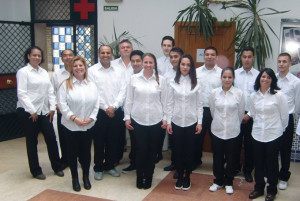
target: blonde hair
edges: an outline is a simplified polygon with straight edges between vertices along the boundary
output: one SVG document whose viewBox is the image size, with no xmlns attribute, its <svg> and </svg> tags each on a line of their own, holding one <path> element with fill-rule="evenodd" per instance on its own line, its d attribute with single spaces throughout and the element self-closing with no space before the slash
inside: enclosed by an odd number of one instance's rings
<svg viewBox="0 0 300 201">
<path fill-rule="evenodd" d="M 88 81 L 89 81 L 88 78 L 88 70 L 86 61 L 83 57 L 79 56 L 74 56 L 69 65 L 71 67 L 70 76 L 66 81 L 66 85 L 67 89 L 68 89 L 72 90 L 73 88 L 73 71 L 74 63 L 77 61 L 81 61 L 85 67 L 85 71 L 84 78 L 85 79 Z"/>
</svg>

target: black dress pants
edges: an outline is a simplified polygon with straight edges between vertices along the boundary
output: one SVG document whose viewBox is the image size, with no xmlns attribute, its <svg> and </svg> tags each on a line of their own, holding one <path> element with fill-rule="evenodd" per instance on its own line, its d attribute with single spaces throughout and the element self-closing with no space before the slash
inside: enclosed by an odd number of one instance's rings
<svg viewBox="0 0 300 201">
<path fill-rule="evenodd" d="M 130 140 L 131 146 L 131 150 L 129 154 L 130 164 L 134 167 L 136 167 L 136 143 L 135 134 L 134 130 L 129 130 Z"/>
<path fill-rule="evenodd" d="M 61 123 L 62 114 L 58 112 L 57 113 L 57 124 L 59 140 L 60 147 L 61 153 L 61 163 L 65 165 L 68 165 L 68 152 L 66 136 L 67 134 L 67 130 Z"/>
<path fill-rule="evenodd" d="M 38 115 L 38 118 L 36 122 L 33 122 L 31 118 L 29 120 L 30 114 L 22 108 L 17 108 L 17 114 L 23 128 L 26 138 L 26 143 L 27 153 L 30 171 L 34 177 L 42 173 L 42 170 L 39 164 L 38 152 L 37 148 L 38 140 L 38 136 L 39 132 L 42 132 L 47 146 L 49 159 L 50 159 L 52 169 L 56 172 L 61 170 L 62 166 L 60 161 L 57 143 L 52 123 L 49 121 L 49 117 L 42 115 Z"/>
</svg>

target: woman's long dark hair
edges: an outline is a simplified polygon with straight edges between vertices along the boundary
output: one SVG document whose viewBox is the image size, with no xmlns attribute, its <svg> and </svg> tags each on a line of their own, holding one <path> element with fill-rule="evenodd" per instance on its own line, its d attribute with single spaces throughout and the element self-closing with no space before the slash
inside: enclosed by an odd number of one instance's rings
<svg viewBox="0 0 300 201">
<path fill-rule="evenodd" d="M 44 62 L 44 58 L 42 49 L 40 47 L 36 46 L 33 46 L 29 48 L 25 51 L 24 60 L 25 60 L 25 64 L 30 63 L 29 58 L 28 60 L 28 55 L 30 55 L 33 49 L 39 50 L 41 53 L 41 55 L 42 59 L 40 64 L 42 64 Z"/>
<path fill-rule="evenodd" d="M 272 80 L 270 88 L 270 92 L 271 94 L 275 94 L 278 93 L 274 90 L 280 90 L 280 89 L 277 85 L 277 78 L 274 72 L 271 68 L 265 68 L 261 70 L 255 81 L 254 90 L 257 91 L 259 90 L 261 86 L 260 84 L 260 80 L 262 76 L 263 73 L 265 72 L 270 76 Z"/>
<path fill-rule="evenodd" d="M 191 90 L 192 90 L 196 87 L 197 83 L 196 72 L 194 61 L 191 55 L 189 54 L 183 54 L 180 59 L 179 62 L 177 69 L 176 75 L 174 79 L 174 80 L 178 85 L 179 83 L 179 81 L 181 76 L 180 65 L 183 58 L 186 58 L 190 60 L 190 69 L 189 74 L 191 81 Z"/>
<path fill-rule="evenodd" d="M 142 58 L 143 61 L 145 57 L 148 56 L 152 58 L 153 58 L 155 66 L 155 74 L 156 80 L 158 84 L 159 87 L 159 78 L 157 65 L 157 61 L 155 56 L 151 53 L 145 53 Z"/>
</svg>

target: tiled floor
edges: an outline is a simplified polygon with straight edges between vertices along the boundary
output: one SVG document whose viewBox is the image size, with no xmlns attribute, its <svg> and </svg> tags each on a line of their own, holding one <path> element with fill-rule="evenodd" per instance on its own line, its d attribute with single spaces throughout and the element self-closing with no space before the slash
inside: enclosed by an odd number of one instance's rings
<svg viewBox="0 0 300 201">
<path fill-rule="evenodd" d="M 25 138 L 21 138 L 8 141 L 0 142 L 0 201 L 21 201 L 30 199 L 43 191 L 49 189 L 72 193 L 76 193 L 72 190 L 71 181 L 71 177 L 69 169 L 64 170 L 65 176 L 62 178 L 55 176 L 50 166 L 45 144 L 42 135 L 39 138 L 39 152 L 40 164 L 47 179 L 43 181 L 33 179 L 28 168 L 25 142 Z M 164 159 L 156 165 L 152 188 L 147 190 L 140 190 L 135 187 L 135 172 L 124 174 L 122 173 L 120 178 L 114 178 L 108 175 L 104 175 L 103 181 L 95 181 L 93 178 L 93 173 L 92 168 L 90 177 L 93 189 L 89 190 L 82 189 L 78 194 L 85 195 L 113 200 L 124 201 L 142 201 L 168 173 L 168 172 L 163 171 L 163 167 L 169 164 L 170 153 L 168 151 L 163 153 Z M 300 201 L 300 195 L 299 191 L 300 183 L 300 163 L 291 163 L 292 176 L 290 180 L 288 189 L 284 191 L 279 191 L 276 200 L 279 201 Z M 203 159 L 203 165 L 194 172 L 205 174 L 212 175 L 212 157 L 211 153 L 205 153 Z M 119 171 L 128 165 L 128 151 L 117 168 Z M 208 194 L 205 200 L 210 200 L 215 194 Z M 262 201 L 265 197 L 261 197 L 256 201 Z M 192 200 L 185 196 L 183 200 Z M 182 193 L 183 197 L 185 192 L 175 192 L 178 193 Z M 165 184 L 169 185 L 173 184 Z"/>
</svg>

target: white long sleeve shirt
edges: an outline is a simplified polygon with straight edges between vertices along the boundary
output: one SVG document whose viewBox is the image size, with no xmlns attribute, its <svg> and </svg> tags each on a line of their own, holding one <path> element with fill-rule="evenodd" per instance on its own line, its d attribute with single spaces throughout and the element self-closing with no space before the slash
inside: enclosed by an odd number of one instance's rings
<svg viewBox="0 0 300 201">
<path fill-rule="evenodd" d="M 96 84 L 100 98 L 100 109 L 105 110 L 110 106 L 113 106 L 114 108 L 118 108 L 123 106 L 125 100 L 126 94 L 126 81 L 124 71 L 116 67 L 112 66 L 111 66 L 107 69 L 102 66 L 100 62 L 96 64 L 89 68 L 88 73 L 89 80 L 93 81 Z"/>
<path fill-rule="evenodd" d="M 157 60 L 157 66 L 159 75 L 163 75 L 161 76 L 165 75 L 166 72 L 171 68 L 172 68 L 172 64 L 170 62 L 170 57 L 166 57 L 165 55 L 160 57 Z"/>
<path fill-rule="evenodd" d="M 52 74 L 51 82 L 53 86 L 55 94 L 58 90 L 63 81 L 64 81 L 70 77 L 70 74 L 65 68 L 64 66 L 63 68 L 59 69 Z"/>
<path fill-rule="evenodd" d="M 65 81 L 58 90 L 58 101 L 59 107 L 63 117 L 61 123 L 67 128 L 72 131 L 85 131 L 90 128 L 94 126 L 99 108 L 99 97 L 97 92 L 97 88 L 94 83 L 90 81 L 84 80 L 80 83 L 74 76 L 73 79 L 73 89 L 67 89 Z M 85 119 L 91 118 L 94 120 L 86 126 L 79 126 L 73 121 L 69 118 L 74 114 L 76 118 Z"/>
<path fill-rule="evenodd" d="M 244 115 L 245 109 L 245 101 L 243 93 L 240 89 L 232 86 L 225 94 L 222 87 L 213 90 L 210 97 L 210 109 L 213 120 L 211 126 L 211 130 L 213 134 L 219 138 L 224 139 L 224 140 L 234 138 L 238 136 L 240 132 L 240 125 L 242 121 Z"/>
<path fill-rule="evenodd" d="M 124 108 L 125 117 L 124 120 L 128 120 L 131 118 L 135 120 L 139 124 L 147 126 L 154 125 L 158 123 L 163 120 L 166 120 L 166 108 L 167 88 L 165 78 L 159 75 L 159 86 L 156 80 L 154 73 L 149 79 L 145 78 L 143 72 L 132 75 L 130 82 L 128 86 L 127 95 Z"/>
<path fill-rule="evenodd" d="M 176 75 L 176 71 L 172 68 L 170 68 L 170 70 L 169 68 L 165 74 L 164 75 L 164 79 L 165 77 L 168 87 L 170 83 L 173 79 L 173 82 Z"/>
<path fill-rule="evenodd" d="M 286 95 L 286 97 L 288 104 L 289 110 L 289 114 L 300 113 L 300 79 L 293 75 L 294 74 L 289 73 L 283 78 L 282 79 L 279 75 L 279 73 L 277 73 L 278 82 L 277 83 L 282 92 Z"/>
<path fill-rule="evenodd" d="M 210 95 L 213 89 L 220 87 L 221 87 L 221 75 L 222 69 L 216 65 L 212 70 L 208 70 L 204 65 L 196 69 L 197 77 L 198 80 L 201 87 L 203 106 L 204 107 L 209 107 L 209 101 Z"/>
<path fill-rule="evenodd" d="M 254 121 L 253 125 L 252 134 L 253 138 L 258 141 L 263 142 L 269 142 L 274 140 L 281 136 L 288 124 L 289 118 L 288 108 L 288 104 L 285 96 L 280 90 L 275 94 L 271 94 L 269 89 L 265 94 L 262 94 L 260 90 L 256 91 L 258 92 L 253 92 L 250 97 L 250 111 Z"/>
<path fill-rule="evenodd" d="M 38 115 L 42 114 L 43 116 L 49 112 L 49 105 L 50 107 L 50 111 L 55 111 L 55 106 L 56 102 L 53 88 L 48 75 L 47 71 L 42 68 L 38 65 L 38 71 L 29 64 L 28 64 L 19 70 L 18 71 L 16 76 L 17 78 L 17 95 L 18 97 L 17 108 L 21 107 L 25 109 L 25 111 L 31 114 L 37 113 Z"/>
<path fill-rule="evenodd" d="M 235 70 L 235 77 L 234 86 L 243 91 L 243 92 L 245 99 L 245 110 L 249 112 L 250 110 L 250 96 L 254 91 L 254 86 L 257 75 L 258 77 L 259 71 L 252 67 L 250 71 L 246 72 L 243 67 L 240 68 Z"/>
<path fill-rule="evenodd" d="M 183 127 L 187 127 L 192 125 L 197 122 L 198 124 L 202 124 L 203 109 L 202 105 L 200 87 L 199 82 L 193 90 L 191 90 L 191 80 L 189 76 L 185 76 L 185 77 L 181 75 L 178 85 L 174 80 L 174 79 L 170 81 L 170 84 L 168 88 L 167 111 L 167 123 L 170 125 L 171 121 L 178 126 Z"/>
<path fill-rule="evenodd" d="M 120 69 L 125 71 L 125 77 L 127 86 L 129 82 L 130 81 L 130 77 L 131 77 L 133 73 L 133 69 L 131 65 L 131 61 L 128 66 L 126 66 L 122 59 L 123 58 L 119 58 L 117 59 L 116 59 L 112 61 L 111 60 L 111 64 L 112 66 L 120 68 Z"/>
<path fill-rule="evenodd" d="M 297 134 L 300 135 L 300 121 L 298 119 L 298 123 L 296 131 Z"/>
</svg>

